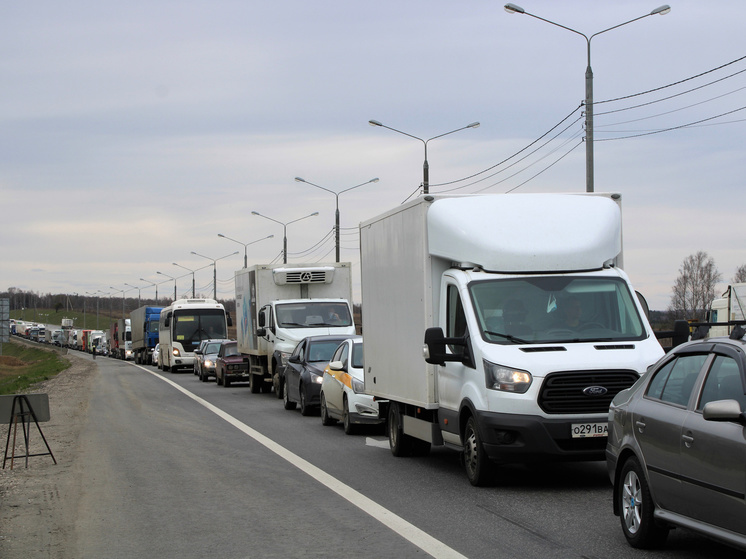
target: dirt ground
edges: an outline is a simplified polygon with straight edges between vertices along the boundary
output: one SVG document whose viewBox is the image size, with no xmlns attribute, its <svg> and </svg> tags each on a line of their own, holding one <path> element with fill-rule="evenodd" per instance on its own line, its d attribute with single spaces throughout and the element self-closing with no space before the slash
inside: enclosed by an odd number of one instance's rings
<svg viewBox="0 0 746 559">
<path fill-rule="evenodd" d="M 57 462 L 56 466 L 51 456 L 30 457 L 28 468 L 25 467 L 25 450 L 20 425 L 17 430 L 16 457 L 12 471 L 8 460 L 4 469 L 0 469 L 0 555 L 3 559 L 30 558 L 69 558 L 75 548 L 74 529 L 82 480 L 77 459 L 80 432 L 87 416 L 88 401 L 95 376 L 98 372 L 97 364 L 87 357 L 73 352 L 66 357 L 71 361 L 71 367 L 50 380 L 36 385 L 29 393 L 48 393 L 50 409 L 50 421 L 39 424 Z M 36 427 L 33 423 L 30 430 L 30 454 L 48 452 Z M 0 441 L 7 442 L 9 425 L 4 424 L 0 426 Z"/>
</svg>

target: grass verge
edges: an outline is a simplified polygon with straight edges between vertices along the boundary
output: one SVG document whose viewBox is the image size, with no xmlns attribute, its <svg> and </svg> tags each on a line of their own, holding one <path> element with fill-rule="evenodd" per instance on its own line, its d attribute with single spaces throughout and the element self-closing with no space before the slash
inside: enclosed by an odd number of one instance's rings
<svg viewBox="0 0 746 559">
<path fill-rule="evenodd" d="M 70 366 L 69 362 L 63 358 L 55 351 L 28 346 L 11 340 L 11 341 L 2 345 L 2 355 L 0 355 L 0 395 L 15 394 L 21 393 L 32 385 L 49 379 Z"/>
</svg>

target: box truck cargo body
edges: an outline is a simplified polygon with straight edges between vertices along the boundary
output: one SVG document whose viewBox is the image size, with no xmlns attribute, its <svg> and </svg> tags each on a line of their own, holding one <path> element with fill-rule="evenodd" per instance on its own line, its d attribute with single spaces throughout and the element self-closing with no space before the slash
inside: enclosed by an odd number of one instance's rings
<svg viewBox="0 0 746 559">
<path fill-rule="evenodd" d="M 212 299 L 182 299 L 174 302 L 171 306 L 163 308 L 160 313 L 159 328 L 159 342 L 160 366 L 163 370 L 175 372 L 181 369 L 193 370 L 195 357 L 194 350 L 199 348 L 201 341 L 207 339 L 227 339 L 227 326 L 232 325 L 231 317 L 225 310 L 223 305 Z"/>
<path fill-rule="evenodd" d="M 463 452 L 470 483 L 485 484 L 493 462 L 523 462 L 533 460 L 599 460 L 604 458 L 609 402 L 616 393 L 630 386 L 664 353 L 622 268 L 621 199 L 617 194 L 511 194 L 453 197 L 425 196 L 360 225 L 363 326 L 365 341 L 365 390 L 381 401 L 381 413 L 387 415 L 390 447 L 395 455 L 427 452 L 432 444 L 450 446 Z"/>
<path fill-rule="evenodd" d="M 299 341 L 311 335 L 355 335 L 355 329 L 350 302 L 352 294 L 352 285 L 350 263 L 280 265 L 258 265 L 236 271 L 235 276 L 238 349 L 249 360 L 252 392 L 269 391 L 274 387 L 278 398 L 283 397 L 283 379 L 282 374 L 288 358 Z"/>
<path fill-rule="evenodd" d="M 152 364 L 152 352 L 159 340 L 159 328 L 160 314 L 163 307 L 144 306 L 134 310 L 130 314 L 131 326 L 132 350 L 134 354 L 134 359 L 137 364 Z"/>
</svg>

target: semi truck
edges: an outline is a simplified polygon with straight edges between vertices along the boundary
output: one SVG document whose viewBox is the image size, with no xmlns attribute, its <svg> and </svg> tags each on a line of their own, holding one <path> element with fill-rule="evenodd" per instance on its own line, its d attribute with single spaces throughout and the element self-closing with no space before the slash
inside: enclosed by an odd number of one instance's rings
<svg viewBox="0 0 746 559">
<path fill-rule="evenodd" d="M 160 314 L 163 307 L 144 306 L 134 310 L 130 313 L 132 346 L 135 363 L 140 364 L 152 364 L 152 353 L 156 345 L 159 341 L 159 326 Z"/>
<path fill-rule="evenodd" d="M 122 360 L 132 360 L 134 356 L 132 348 L 131 327 L 131 321 L 128 317 L 127 319 L 118 319 L 111 324 L 109 337 L 110 349 L 110 356 Z"/>
<path fill-rule="evenodd" d="M 496 462 L 604 460 L 610 400 L 620 391 L 631 386 L 664 353 L 623 268 L 621 200 L 620 194 L 585 194 L 513 194 L 422 197 L 360 224 L 363 332 L 365 340 L 365 391 L 379 401 L 380 414 L 387 419 L 389 445 L 394 456 L 426 455 L 433 444 L 461 451 L 469 483 L 481 486 L 491 480 Z"/>
<path fill-rule="evenodd" d="M 212 299 L 182 299 L 174 302 L 171 306 L 163 308 L 160 313 L 159 328 L 159 366 L 162 370 L 175 372 L 181 369 L 193 370 L 195 357 L 194 352 L 199 346 L 202 340 L 209 339 L 227 339 L 227 327 L 232 325 L 230 314 L 226 312 L 223 305 Z"/>
<path fill-rule="evenodd" d="M 352 295 L 351 266 L 349 262 L 324 264 L 270 265 L 258 265 L 236 271 L 235 278 L 238 350 L 249 360 L 251 393 L 268 392 L 274 387 L 277 398 L 283 398 L 284 380 L 282 374 L 288 358 L 299 341 L 308 336 L 330 334 L 339 335 L 356 334 L 350 302 Z"/>
</svg>

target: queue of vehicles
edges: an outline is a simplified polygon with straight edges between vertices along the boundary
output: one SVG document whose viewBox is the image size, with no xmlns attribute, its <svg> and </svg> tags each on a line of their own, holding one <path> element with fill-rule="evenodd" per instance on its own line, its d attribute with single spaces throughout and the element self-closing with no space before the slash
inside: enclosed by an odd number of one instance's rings
<svg viewBox="0 0 746 559">
<path fill-rule="evenodd" d="M 349 435 L 361 424 L 385 425 L 392 454 L 398 457 L 427 454 L 433 445 L 459 451 L 470 483 L 483 486 L 495 477 L 494 465 L 512 462 L 606 460 L 623 533 L 632 547 L 660 546 L 670 528 L 680 526 L 746 550 L 746 476 L 742 475 L 746 446 L 746 349 L 738 286 L 733 286 L 712 310 L 727 309 L 729 337 L 694 340 L 665 355 L 647 319 L 644 299 L 635 291 L 623 270 L 621 196 L 613 193 L 462 196 L 424 196 L 360 224 L 364 348 L 352 319 L 349 263 L 261 266 L 236 271 L 237 340 L 226 340 L 231 317 L 218 302 L 207 299 L 180 300 L 160 310 L 158 348 L 152 362 L 165 371 L 192 370 L 203 382 L 215 375 L 218 386 L 247 381 L 252 393 L 274 391 L 288 411 L 299 405 L 303 416 L 318 413 L 324 426 L 340 421 Z"/>
</svg>

